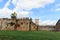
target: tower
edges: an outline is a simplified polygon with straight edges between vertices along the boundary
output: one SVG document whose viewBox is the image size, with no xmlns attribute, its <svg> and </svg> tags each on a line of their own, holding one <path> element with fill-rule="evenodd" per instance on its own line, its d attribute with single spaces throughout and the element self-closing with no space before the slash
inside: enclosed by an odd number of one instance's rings
<svg viewBox="0 0 60 40">
<path fill-rule="evenodd" d="M 39 25 L 39 19 L 35 19 L 35 24 L 38 25 Z"/>
</svg>

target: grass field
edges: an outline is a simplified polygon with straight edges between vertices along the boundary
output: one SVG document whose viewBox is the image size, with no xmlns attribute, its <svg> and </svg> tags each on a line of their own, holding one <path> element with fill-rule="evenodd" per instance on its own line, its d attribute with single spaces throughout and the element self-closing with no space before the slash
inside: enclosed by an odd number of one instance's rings
<svg viewBox="0 0 60 40">
<path fill-rule="evenodd" d="M 0 31 L 0 40 L 60 40 L 60 32 L 53 32 L 41 31 L 29 31 L 31 32 L 26 31 L 22 32 L 23 31 Z"/>
</svg>

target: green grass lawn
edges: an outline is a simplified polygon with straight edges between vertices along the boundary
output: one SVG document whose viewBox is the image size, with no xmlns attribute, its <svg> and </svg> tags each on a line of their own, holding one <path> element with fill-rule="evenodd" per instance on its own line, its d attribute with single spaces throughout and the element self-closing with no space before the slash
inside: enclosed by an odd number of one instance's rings
<svg viewBox="0 0 60 40">
<path fill-rule="evenodd" d="M 25 32 L 21 31 L 0 31 L 0 40 L 60 40 L 60 32 L 53 32 L 41 31 L 23 31 Z"/>
</svg>

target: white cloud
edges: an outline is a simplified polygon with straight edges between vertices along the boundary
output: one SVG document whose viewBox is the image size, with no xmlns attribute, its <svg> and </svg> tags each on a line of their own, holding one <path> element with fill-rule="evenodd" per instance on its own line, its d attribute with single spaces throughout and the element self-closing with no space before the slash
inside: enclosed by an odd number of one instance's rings
<svg viewBox="0 0 60 40">
<path fill-rule="evenodd" d="M 54 0 L 12 0 L 12 2 L 15 6 L 14 10 L 10 10 L 8 7 L 10 4 L 11 0 L 9 0 L 5 5 L 3 9 L 0 9 L 0 18 L 4 18 L 2 17 L 6 18 L 10 18 L 11 13 L 13 13 L 15 11 L 16 12 L 18 16 L 17 15 L 18 19 L 20 17 L 26 17 L 30 15 L 28 14 L 32 13 L 28 10 L 31 10 L 33 8 L 38 8 L 43 7 L 48 4 L 53 3 L 56 1 Z M 42 22 L 41 21 L 40 25 L 51 25 L 57 23 L 55 21 L 47 20 Z M 28 11 L 23 11 L 23 9 L 26 10 Z M 1 3 L 2 0 L 0 0 Z"/>
<path fill-rule="evenodd" d="M 51 11 L 54 12 L 60 11 L 60 10 L 59 6 L 58 8 L 52 8 Z"/>
<path fill-rule="evenodd" d="M 57 4 L 56 7 L 60 7 L 60 4 Z"/>
<path fill-rule="evenodd" d="M 55 11 L 60 11 L 60 8 L 56 8 Z"/>
<path fill-rule="evenodd" d="M 31 10 L 32 8 L 36 8 L 43 7 L 48 4 L 51 3 L 52 3 L 56 0 L 12 0 L 12 2 L 15 6 L 14 10 L 12 10 L 8 9 L 8 7 L 10 4 L 11 0 L 8 0 L 8 1 L 5 5 L 3 9 L 0 9 L 0 17 L 10 17 L 11 13 L 15 11 L 18 15 L 19 16 L 24 16 L 25 17 L 29 15 L 31 13 L 27 10 Z M 23 11 L 23 9 L 26 10 L 28 11 Z M 0 0 L 0 1 L 1 1 L 2 0 Z"/>
<path fill-rule="evenodd" d="M 1 3 L 3 1 L 1 0 L 0 0 Z"/>
<path fill-rule="evenodd" d="M 28 12 L 29 9 L 30 11 L 32 8 L 36 8 L 43 7 L 48 4 L 51 3 L 55 2 L 55 0 L 12 0 L 12 2 L 16 7 L 15 6 L 14 11 L 16 11 L 16 12 L 21 14 L 23 14 L 19 16 L 23 16 L 22 15 L 24 16 L 25 14 L 25 16 L 29 14 L 30 13 L 32 12 Z M 23 9 L 26 10 L 28 10 L 25 12 L 26 11 L 22 11 Z M 21 12 L 21 11 L 23 12 L 21 13 Z"/>
<path fill-rule="evenodd" d="M 18 18 L 25 17 L 29 17 L 29 13 L 31 12 L 25 11 L 18 11 L 20 12 L 16 12 L 18 16 L 17 15 Z"/>
<path fill-rule="evenodd" d="M 10 10 L 7 8 L 2 8 L 4 9 L 0 9 L 0 18 L 10 18 L 10 16 L 12 12 L 12 10 Z"/>
<path fill-rule="evenodd" d="M 48 4 L 51 3 L 55 2 L 55 0 L 16 0 L 18 1 L 14 0 L 12 2 L 15 6 L 16 4 L 16 9 L 22 10 L 20 9 L 31 10 L 32 8 L 36 8 L 43 7 Z"/>
<path fill-rule="evenodd" d="M 15 11 L 10 10 L 7 8 L 2 8 L 4 9 L 0 9 L 0 18 L 10 18 L 11 14 L 12 13 Z M 28 16 L 30 12 L 26 11 L 20 11 L 18 12 L 17 10 L 16 12 L 18 16 L 17 15 L 18 18 L 23 17 L 28 17 Z"/>
<path fill-rule="evenodd" d="M 56 7 L 55 11 L 60 11 L 60 4 L 58 4 L 56 5 L 57 9 Z"/>
<path fill-rule="evenodd" d="M 10 18 L 11 13 L 15 12 L 14 11 L 18 14 L 18 17 L 23 17 L 21 16 L 27 17 L 29 13 L 28 11 L 18 11 L 18 9 L 15 11 L 15 9 L 13 10 L 8 9 L 8 7 L 10 4 L 11 0 L 9 0 L 5 5 L 3 9 L 0 9 L 0 18 Z"/>
<path fill-rule="evenodd" d="M 11 13 L 15 11 L 17 13 L 18 17 L 23 16 L 25 17 L 29 15 L 30 12 L 28 11 L 22 11 L 23 9 L 27 10 L 31 10 L 32 8 L 36 8 L 43 7 L 48 4 L 51 3 L 52 3 L 56 0 L 12 0 L 12 2 L 15 6 L 14 10 L 12 10 L 8 9 L 8 7 L 10 4 L 11 0 L 9 0 L 5 5 L 3 9 L 0 9 L 0 17 L 6 17 L 10 18 Z M 0 1 L 1 1 L 2 0 L 0 0 Z"/>
<path fill-rule="evenodd" d="M 60 11 L 60 4 L 57 4 L 54 6 L 55 7 L 50 10 L 53 12 Z"/>
<path fill-rule="evenodd" d="M 56 23 L 56 21 L 46 20 L 42 22 L 41 23 L 41 20 L 39 24 L 42 25 L 55 25 Z"/>
<path fill-rule="evenodd" d="M 12 12 L 13 11 L 7 8 L 9 6 L 10 2 L 10 0 L 5 4 L 4 8 L 0 9 L 0 18 L 10 18 L 10 16 Z"/>
</svg>

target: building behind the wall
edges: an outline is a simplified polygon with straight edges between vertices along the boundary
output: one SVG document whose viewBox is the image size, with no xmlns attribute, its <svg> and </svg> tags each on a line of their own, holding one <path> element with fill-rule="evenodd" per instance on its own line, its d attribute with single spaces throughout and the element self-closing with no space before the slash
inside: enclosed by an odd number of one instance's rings
<svg viewBox="0 0 60 40">
<path fill-rule="evenodd" d="M 55 31 L 60 31 L 60 18 L 56 24 L 55 29 Z"/>
<path fill-rule="evenodd" d="M 41 26 L 43 25 L 39 26 L 39 30 L 50 31 L 51 31 L 55 30 L 55 26 L 49 25 Z"/>
</svg>

